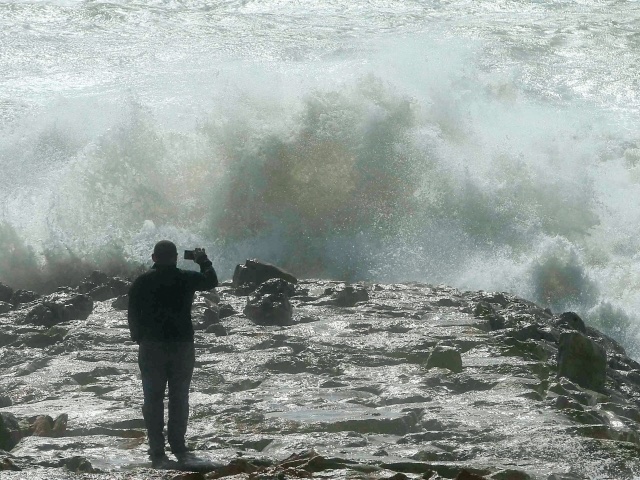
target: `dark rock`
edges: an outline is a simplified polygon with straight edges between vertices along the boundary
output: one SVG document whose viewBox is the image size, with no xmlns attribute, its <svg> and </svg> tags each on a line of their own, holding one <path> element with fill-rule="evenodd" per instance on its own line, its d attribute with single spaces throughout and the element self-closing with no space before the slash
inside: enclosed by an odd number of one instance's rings
<svg viewBox="0 0 640 480">
<path fill-rule="evenodd" d="M 220 322 L 219 314 L 219 310 L 218 306 L 214 304 L 210 304 L 210 306 L 205 307 L 199 306 L 192 311 L 193 326 L 195 330 L 206 330 L 210 325 L 216 324 Z"/>
<path fill-rule="evenodd" d="M 490 304 L 497 304 L 502 307 L 506 307 L 511 301 L 506 297 L 504 293 L 496 292 L 492 293 L 488 293 L 483 296 L 484 301 Z"/>
<path fill-rule="evenodd" d="M 6 395 L 0 395 L 0 408 L 2 408 L 12 406 L 13 403 L 10 397 Z"/>
<path fill-rule="evenodd" d="M 499 315 L 496 315 L 489 317 L 489 324 L 490 328 L 492 331 L 499 330 L 506 328 L 506 319 L 503 317 Z"/>
<path fill-rule="evenodd" d="M 104 285 L 109 281 L 110 277 L 106 273 L 96 270 L 89 275 L 89 276 L 85 278 L 85 282 L 94 284 L 95 285 Z"/>
<path fill-rule="evenodd" d="M 261 284 L 270 279 L 281 279 L 293 284 L 297 284 L 297 278 L 278 267 L 255 259 L 247 259 L 244 265 L 237 265 L 233 276 L 232 286 L 236 289 L 238 294 L 247 295 L 257 288 Z"/>
<path fill-rule="evenodd" d="M 444 297 L 439 299 L 432 302 L 432 304 L 436 306 L 447 307 L 456 307 L 461 305 L 461 301 L 453 299 L 448 297 Z"/>
<path fill-rule="evenodd" d="M 108 285 L 101 285 L 89 290 L 88 295 L 95 301 L 105 301 L 114 298 L 118 296 L 114 290 Z"/>
<path fill-rule="evenodd" d="M 68 418 L 68 414 L 64 413 L 58 416 L 54 421 L 52 429 L 52 437 L 60 437 L 65 436 L 67 430 Z"/>
<path fill-rule="evenodd" d="M 552 331 L 549 327 L 536 323 L 532 324 L 521 324 L 509 331 L 507 335 L 520 341 L 539 340 L 544 340 L 555 343 L 558 339 L 557 332 Z"/>
<path fill-rule="evenodd" d="M 24 436 L 17 419 L 13 414 L 6 412 L 0 412 L 0 450 L 10 451 L 20 440 Z"/>
<path fill-rule="evenodd" d="M 426 368 L 428 369 L 437 367 L 442 368 L 446 368 L 457 374 L 462 371 L 462 361 L 460 353 L 454 347 L 440 346 L 436 346 L 429 356 L 426 363 Z"/>
<path fill-rule="evenodd" d="M 0 301 L 0 314 L 4 314 L 7 313 L 13 309 L 13 305 L 10 303 L 4 301 Z"/>
<path fill-rule="evenodd" d="M 202 318 L 202 322 L 205 329 L 206 328 L 213 324 L 219 323 L 220 321 L 219 309 L 216 308 L 209 307 L 204 309 Z"/>
<path fill-rule="evenodd" d="M 295 286 L 289 282 L 281 279 L 271 279 L 261 284 L 255 291 L 255 295 L 274 295 L 283 294 L 289 297 L 293 296 L 295 293 Z"/>
<path fill-rule="evenodd" d="M 50 308 L 59 322 L 73 320 L 86 320 L 93 310 L 93 300 L 89 296 L 82 294 L 78 294 L 71 292 L 57 292 L 42 299 L 42 304 L 46 307 Z"/>
<path fill-rule="evenodd" d="M 0 331 L 0 347 L 3 347 L 8 345 L 12 343 L 18 339 L 19 335 L 15 333 L 8 333 Z"/>
<path fill-rule="evenodd" d="M 341 307 L 354 307 L 358 302 L 369 301 L 369 294 L 365 287 L 361 285 L 344 285 L 337 287 L 332 287 L 325 290 L 324 294 L 332 297 L 327 300 L 322 300 L 318 303 L 321 305 L 333 305 Z"/>
<path fill-rule="evenodd" d="M 10 287 L 0 282 L 0 301 L 2 302 L 6 302 L 10 303 L 12 299 L 14 292 L 14 290 Z"/>
<path fill-rule="evenodd" d="M 52 310 L 41 303 L 32 308 L 29 312 L 26 317 L 25 322 L 31 324 L 35 325 L 48 326 L 53 326 L 58 322 Z"/>
<path fill-rule="evenodd" d="M 25 319 L 26 323 L 48 327 L 50 327 L 62 322 L 79 319 L 84 320 L 90 315 L 93 309 L 93 300 L 88 295 L 65 291 L 60 291 L 42 298 L 42 302 L 30 310 Z"/>
<path fill-rule="evenodd" d="M 118 277 L 111 277 L 104 273 L 99 271 L 94 271 L 87 277 L 84 280 L 78 288 L 79 293 L 87 294 L 96 301 L 105 301 L 123 295 L 127 294 L 131 283 Z"/>
<path fill-rule="evenodd" d="M 583 320 L 574 312 L 563 312 L 558 318 L 554 320 L 553 324 L 557 327 L 572 330 L 576 330 L 582 333 L 587 333 L 586 326 Z"/>
<path fill-rule="evenodd" d="M 64 341 L 64 334 L 58 331 L 49 331 L 44 333 L 38 332 L 30 333 L 19 337 L 18 340 L 22 345 L 34 348 L 44 348 Z"/>
<path fill-rule="evenodd" d="M 624 355 L 614 353 L 609 355 L 608 364 L 610 368 L 617 370 L 627 371 L 636 370 L 640 370 L 640 363 Z"/>
<path fill-rule="evenodd" d="M 283 279 L 270 279 L 260 285 L 248 300 L 246 306 L 243 311 L 245 315 L 256 323 L 274 325 L 283 325 L 290 324 L 292 320 L 293 310 L 289 298 L 295 291 L 295 286 Z"/>
<path fill-rule="evenodd" d="M 227 336 L 227 333 L 228 334 L 226 329 L 222 324 L 218 323 L 214 323 L 206 328 L 205 333 L 214 334 L 217 336 Z"/>
<path fill-rule="evenodd" d="M 466 470 L 462 470 L 455 478 L 455 480 L 486 480 L 486 477 L 475 474 Z"/>
<path fill-rule="evenodd" d="M 15 462 L 14 458 L 7 455 L 3 455 L 0 451 L 0 471 L 23 471 Z"/>
<path fill-rule="evenodd" d="M 11 303 L 16 306 L 32 302 L 39 299 L 40 295 L 32 291 L 20 289 L 14 292 L 11 298 L 10 304 Z"/>
<path fill-rule="evenodd" d="M 476 304 L 473 310 L 474 316 L 478 318 L 488 318 L 494 315 L 495 311 L 493 307 L 488 303 L 486 302 L 480 302 Z"/>
<path fill-rule="evenodd" d="M 506 469 L 508 470 L 501 470 L 487 477 L 492 480 L 533 480 L 533 477 L 525 472 L 518 470 Z"/>
<path fill-rule="evenodd" d="M 66 469 L 72 472 L 77 473 L 99 473 L 99 470 L 95 469 L 87 459 L 81 456 L 75 456 L 64 460 L 63 459 L 62 463 Z"/>
<path fill-rule="evenodd" d="M 128 294 L 125 294 L 120 296 L 113 301 L 111 305 L 113 309 L 120 310 L 128 310 L 129 298 Z"/>
<path fill-rule="evenodd" d="M 204 292 L 199 292 L 199 295 L 210 302 L 214 304 L 219 304 L 220 302 L 220 295 L 218 292 L 214 291 L 202 291 Z"/>
<path fill-rule="evenodd" d="M 220 304 L 219 309 L 219 318 L 222 319 L 232 316 L 238 313 L 240 313 L 234 309 L 232 305 L 228 304 Z"/>
<path fill-rule="evenodd" d="M 607 362 L 606 350 L 586 336 L 578 332 L 571 332 L 561 334 L 557 360 L 558 366 L 558 375 L 563 376 L 583 387 L 597 391 L 603 391 L 606 382 Z"/>
<path fill-rule="evenodd" d="M 47 415 L 43 415 L 36 417 L 30 427 L 30 431 L 33 436 L 44 437 L 52 437 L 52 433 L 54 422 L 53 418 Z"/>
</svg>

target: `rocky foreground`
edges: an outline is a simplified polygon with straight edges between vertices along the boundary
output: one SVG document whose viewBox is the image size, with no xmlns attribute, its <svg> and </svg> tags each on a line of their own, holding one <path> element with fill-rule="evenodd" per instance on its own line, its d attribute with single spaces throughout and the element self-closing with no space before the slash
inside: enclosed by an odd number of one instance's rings
<svg viewBox="0 0 640 480">
<path fill-rule="evenodd" d="M 253 285 L 225 282 L 216 291 L 197 295 L 194 305 L 197 363 L 192 385 L 189 445 L 200 456 L 223 464 L 219 470 L 207 474 L 152 470 L 147 458 L 136 345 L 130 341 L 126 319 L 127 281 L 95 273 L 77 288 L 66 288 L 46 297 L 0 285 L 0 476 L 3 480 L 30 479 L 366 478 L 371 479 L 630 479 L 640 474 L 640 365 L 625 355 L 622 346 L 585 325 L 575 314 L 554 315 L 532 303 L 505 293 L 461 292 L 449 287 L 413 283 L 386 285 L 307 280 L 294 284 L 281 279 Z"/>
</svg>

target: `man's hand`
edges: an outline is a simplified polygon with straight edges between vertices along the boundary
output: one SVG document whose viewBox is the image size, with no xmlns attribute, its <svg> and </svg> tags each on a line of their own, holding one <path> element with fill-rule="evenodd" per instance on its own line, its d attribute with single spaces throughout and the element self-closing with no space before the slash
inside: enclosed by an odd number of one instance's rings
<svg viewBox="0 0 640 480">
<path fill-rule="evenodd" d="M 205 252 L 205 248 L 195 248 L 194 251 L 194 262 L 198 264 L 201 264 L 209 260 Z"/>
</svg>

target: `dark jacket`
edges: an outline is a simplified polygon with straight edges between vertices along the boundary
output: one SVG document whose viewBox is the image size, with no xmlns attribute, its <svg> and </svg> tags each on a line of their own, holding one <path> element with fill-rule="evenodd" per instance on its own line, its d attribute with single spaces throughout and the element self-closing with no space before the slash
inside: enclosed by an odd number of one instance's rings
<svg viewBox="0 0 640 480">
<path fill-rule="evenodd" d="M 200 272 L 182 270 L 172 266 L 154 264 L 151 270 L 139 276 L 132 284 L 129 293 L 128 321 L 132 340 L 139 343 L 144 340 L 173 342 L 178 341 L 192 341 L 194 332 L 191 320 L 191 309 L 195 291 L 210 290 L 218 285 L 217 275 L 210 261 L 206 260 L 200 264 Z"/>
</svg>

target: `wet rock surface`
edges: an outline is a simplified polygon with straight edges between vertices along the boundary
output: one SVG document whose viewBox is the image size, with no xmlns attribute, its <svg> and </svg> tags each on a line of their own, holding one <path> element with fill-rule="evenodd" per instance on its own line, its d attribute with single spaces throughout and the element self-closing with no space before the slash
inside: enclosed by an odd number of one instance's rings
<svg viewBox="0 0 640 480">
<path fill-rule="evenodd" d="M 198 456 L 221 465 L 213 473 L 194 473 L 152 469 L 146 454 L 145 428 L 141 413 L 142 394 L 137 363 L 137 346 L 129 340 L 125 311 L 113 307 L 114 299 L 66 290 L 63 297 L 88 296 L 94 305 L 89 314 L 58 318 L 55 324 L 26 322 L 31 310 L 50 301 L 39 296 L 0 315 L 0 467 L 2 479 L 197 479 L 346 478 L 389 479 L 632 479 L 640 473 L 640 366 L 612 340 L 579 322 L 573 315 L 558 315 L 507 293 L 461 292 L 448 287 L 419 284 L 374 285 L 302 280 L 287 290 L 290 317 L 285 325 L 260 324 L 243 314 L 248 300 L 228 281 L 213 294 L 197 295 L 194 304 L 197 362 L 192 384 L 188 445 Z M 588 384 L 563 364 L 582 355 L 592 359 L 603 374 Z M 258 292 L 264 297 L 280 291 L 273 280 Z M 567 347 L 577 337 L 581 343 Z"/>
</svg>

